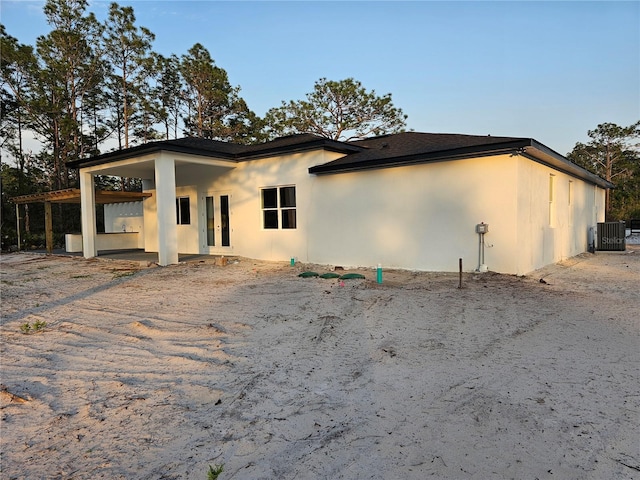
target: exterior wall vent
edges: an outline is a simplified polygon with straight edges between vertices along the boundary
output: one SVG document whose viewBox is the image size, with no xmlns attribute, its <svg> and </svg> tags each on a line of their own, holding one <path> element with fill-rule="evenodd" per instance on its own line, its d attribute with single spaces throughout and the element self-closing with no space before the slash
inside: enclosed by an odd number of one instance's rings
<svg viewBox="0 0 640 480">
<path fill-rule="evenodd" d="M 597 224 L 597 250 L 606 251 L 625 251 L 626 247 L 625 238 L 625 224 L 624 220 L 619 222 L 605 222 Z"/>
</svg>

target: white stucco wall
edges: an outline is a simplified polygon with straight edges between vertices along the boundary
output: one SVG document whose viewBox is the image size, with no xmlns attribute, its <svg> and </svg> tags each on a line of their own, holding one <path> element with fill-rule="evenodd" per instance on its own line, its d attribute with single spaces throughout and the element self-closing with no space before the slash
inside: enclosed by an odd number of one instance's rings
<svg viewBox="0 0 640 480">
<path fill-rule="evenodd" d="M 158 252 L 158 237 L 157 214 L 157 208 L 155 186 L 153 179 L 143 179 L 143 191 L 147 193 L 152 193 L 152 195 L 143 200 L 143 222 L 144 236 L 143 247 L 146 252 Z"/>
<path fill-rule="evenodd" d="M 143 204 L 142 200 L 135 202 L 127 202 L 104 205 L 104 217 L 105 233 L 138 232 L 139 243 L 132 248 L 144 248 L 144 227 Z"/>
<path fill-rule="evenodd" d="M 521 247 L 514 273 L 524 274 L 552 263 L 574 256 L 588 249 L 588 230 L 604 220 L 604 190 L 582 180 L 522 157 L 518 157 L 518 174 L 517 178 L 518 190 L 518 232 L 517 243 Z M 553 200 L 550 205 L 550 175 L 553 175 Z"/>
<path fill-rule="evenodd" d="M 139 248 L 141 234 L 137 232 L 114 232 L 112 233 L 97 233 L 95 240 L 97 250 L 122 250 L 135 249 Z M 81 234 L 65 234 L 65 252 L 83 252 L 83 238 Z"/>
<path fill-rule="evenodd" d="M 506 155 L 319 176 L 309 175 L 308 168 L 340 157 L 336 153 L 317 151 L 243 162 L 230 166 L 177 165 L 176 174 L 176 196 L 190 197 L 191 225 L 178 225 L 178 250 L 182 253 L 211 253 L 237 255 L 260 259 L 286 261 L 293 257 L 299 261 L 333 265 L 374 267 L 380 262 L 384 267 L 456 272 L 460 257 L 467 272 L 478 267 L 479 248 L 475 225 L 481 222 L 489 223 L 489 232 L 485 237 L 485 263 L 492 271 L 521 274 L 586 250 L 586 231 L 602 217 L 604 196 L 601 189 L 522 157 Z M 262 228 L 261 188 L 295 185 L 297 201 L 297 228 L 293 230 L 271 230 Z M 231 248 L 206 246 L 204 197 L 210 194 L 230 194 Z M 144 244 L 147 251 L 158 251 L 154 180 L 146 178 L 143 189 L 154 195 L 144 200 Z M 554 224 L 549 224 L 549 173 L 554 174 Z M 572 206 L 568 204 L 569 180 L 572 186 Z"/>
<path fill-rule="evenodd" d="M 182 165 L 176 171 L 176 197 L 190 197 L 191 225 L 178 225 L 178 243 L 180 253 L 212 253 L 238 255 L 269 260 L 287 260 L 294 256 L 302 260 L 305 254 L 306 224 L 301 223 L 301 218 L 309 219 L 308 215 L 302 215 L 310 200 L 311 184 L 314 178 L 308 174 L 308 167 L 337 159 L 339 154 L 319 151 L 289 155 L 281 157 L 241 162 L 232 167 L 204 167 L 200 165 Z M 291 230 L 270 230 L 262 228 L 261 188 L 295 184 L 297 194 L 298 228 Z M 204 197 L 209 194 L 226 194 L 230 196 L 231 247 L 207 247 L 204 226 L 205 214 Z M 145 251 L 157 251 L 156 193 L 153 179 L 146 179 L 143 183 L 143 191 L 153 193 L 144 202 Z"/>
<path fill-rule="evenodd" d="M 511 181 L 516 171 L 516 165 L 508 156 L 444 162 L 316 177 L 312 203 L 314 207 L 310 216 L 317 219 L 310 230 L 309 243 L 309 259 L 322 263 L 374 266 L 379 263 L 386 267 L 423 270 L 454 271 L 458 270 L 458 259 L 463 257 L 463 268 L 467 271 L 477 269 L 479 260 L 479 237 L 475 230 L 476 224 L 483 222 L 489 224 L 489 233 L 485 235 L 485 262 L 492 271 L 508 271 L 511 267 L 515 246 L 516 203 L 507 199 L 515 197 L 515 183 Z"/>
<path fill-rule="evenodd" d="M 309 236 L 309 223 L 311 218 L 310 206 L 315 178 L 309 175 L 308 170 L 310 166 L 328 162 L 340 156 L 338 154 L 327 152 L 314 152 L 289 155 L 272 159 L 263 159 L 239 163 L 235 169 L 229 170 L 214 178 L 210 184 L 199 186 L 199 215 L 202 220 L 204 213 L 204 206 L 201 198 L 208 193 L 230 194 L 230 213 L 232 253 L 249 257 L 270 260 L 288 260 L 293 256 L 302 261 L 308 261 L 307 248 L 307 240 Z M 272 230 L 262 228 L 261 188 L 295 185 L 296 189 L 297 228 Z M 201 250 L 205 250 L 206 238 L 202 229 L 199 235 Z M 228 252 L 226 249 L 213 249 L 222 253 Z"/>
</svg>

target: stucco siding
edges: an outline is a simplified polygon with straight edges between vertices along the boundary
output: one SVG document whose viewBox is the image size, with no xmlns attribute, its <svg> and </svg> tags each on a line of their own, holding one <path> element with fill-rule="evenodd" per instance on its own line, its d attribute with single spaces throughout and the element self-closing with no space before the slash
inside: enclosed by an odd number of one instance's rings
<svg viewBox="0 0 640 480">
<path fill-rule="evenodd" d="M 144 228 L 143 205 L 142 201 L 136 202 L 127 202 L 112 204 L 104 204 L 104 219 L 105 233 L 138 232 L 137 236 L 138 240 L 134 248 L 144 248 Z"/>
<path fill-rule="evenodd" d="M 604 190 L 582 180 L 523 157 L 518 157 L 518 175 L 517 179 L 518 191 L 518 215 L 517 242 L 520 248 L 517 267 L 514 273 L 525 274 L 549 264 L 577 255 L 587 250 L 589 229 L 595 226 L 598 221 L 603 221 L 602 207 L 604 200 Z"/>
<path fill-rule="evenodd" d="M 143 208 L 144 250 L 148 252 L 158 252 L 158 237 L 157 218 L 156 197 L 155 186 L 153 180 L 143 179 L 143 191 L 152 195 L 143 200 Z"/>
<path fill-rule="evenodd" d="M 326 175 L 310 175 L 307 169 L 341 157 L 338 153 L 319 150 L 235 163 L 212 165 L 176 162 L 176 197 L 189 197 L 191 224 L 177 226 L 178 252 L 183 253 L 227 254 L 267 260 L 287 261 L 293 257 L 299 261 L 333 265 L 374 267 L 380 262 L 384 267 L 439 271 L 456 271 L 461 257 L 465 271 L 474 271 L 479 265 L 479 237 L 474 227 L 482 221 L 490 225 L 485 237 L 484 262 L 490 270 L 503 273 L 522 274 L 585 251 L 589 229 L 603 218 L 604 191 L 584 181 L 559 172 L 522 156 L 502 155 Z M 261 189 L 295 185 L 297 229 L 264 229 Z M 207 246 L 205 207 L 205 196 L 228 196 L 230 208 L 230 247 Z M 155 179 L 143 179 L 143 188 L 154 195 L 144 200 L 144 246 L 146 251 L 158 251 L 158 230 Z M 550 202 L 550 181 L 553 185 L 553 198 Z"/>
<path fill-rule="evenodd" d="M 515 247 L 515 185 L 516 165 L 508 155 L 419 165 L 315 177 L 314 181 L 312 207 L 309 218 L 313 220 L 309 230 L 308 258 L 311 262 L 348 265 L 375 266 L 378 262 L 387 267 L 423 270 L 454 271 L 458 269 L 458 259 L 463 258 L 464 270 L 469 271 L 478 267 L 479 245 L 475 225 L 481 222 L 489 223 L 489 232 L 486 236 L 485 263 L 494 271 L 509 271 L 513 268 Z"/>
<path fill-rule="evenodd" d="M 104 205 L 104 219 L 105 233 L 126 232 L 141 232 L 143 229 L 142 218 L 143 220 L 143 214 L 142 201 L 137 202 L 127 202 Z"/>
<path fill-rule="evenodd" d="M 209 167 L 198 165 L 178 166 L 176 173 L 176 197 L 189 196 L 192 222 L 188 225 L 178 225 L 178 244 L 180 253 L 207 253 L 237 255 L 268 260 L 287 260 L 292 257 L 306 261 L 306 240 L 308 236 L 309 211 L 313 179 L 307 171 L 310 166 L 325 163 L 338 158 L 339 154 L 321 151 L 316 151 L 236 163 L 235 168 Z M 262 219 L 261 189 L 289 185 L 296 186 L 297 229 L 263 229 Z M 204 198 L 208 195 L 228 195 L 230 206 L 230 247 L 208 247 L 206 240 Z M 158 250 L 155 208 L 155 192 L 153 178 L 144 181 L 145 191 L 154 194 L 144 202 L 145 228 L 145 250 L 154 252 Z"/>
</svg>

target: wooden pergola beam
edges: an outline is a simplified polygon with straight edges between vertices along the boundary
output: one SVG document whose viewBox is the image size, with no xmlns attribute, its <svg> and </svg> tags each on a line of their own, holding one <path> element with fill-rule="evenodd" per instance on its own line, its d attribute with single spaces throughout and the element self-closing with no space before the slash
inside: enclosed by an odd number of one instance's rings
<svg viewBox="0 0 640 480">
<path fill-rule="evenodd" d="M 24 195 L 11 198 L 11 201 L 15 204 L 22 204 L 48 202 L 53 203 L 63 203 L 80 204 L 80 189 L 72 188 L 60 190 Z M 132 192 L 114 191 L 96 190 L 96 204 L 102 204 L 119 203 L 139 201 L 153 195 L 148 192 Z"/>
</svg>

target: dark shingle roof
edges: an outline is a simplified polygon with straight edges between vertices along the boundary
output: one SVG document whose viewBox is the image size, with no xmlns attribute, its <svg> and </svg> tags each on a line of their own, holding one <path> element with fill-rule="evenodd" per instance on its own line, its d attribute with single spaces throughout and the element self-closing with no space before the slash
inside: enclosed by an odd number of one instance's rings
<svg viewBox="0 0 640 480">
<path fill-rule="evenodd" d="M 226 159 L 233 162 L 276 156 L 284 154 L 321 149 L 346 154 L 339 159 L 309 168 L 310 174 L 328 174 L 440 161 L 508 153 L 516 153 L 591 182 L 604 188 L 611 188 L 613 185 L 571 162 L 561 155 L 531 138 L 482 136 L 474 135 L 407 132 L 380 136 L 351 142 L 336 141 L 311 134 L 298 134 L 279 138 L 272 141 L 254 145 L 244 145 L 198 138 L 186 138 L 153 142 L 123 150 L 108 153 L 86 159 L 77 160 L 68 164 L 72 168 L 81 168 L 108 163 L 162 151 L 166 151 Z"/>
<path fill-rule="evenodd" d="M 82 168 L 116 161 L 149 154 L 160 151 L 167 151 L 187 154 L 218 157 L 235 161 L 240 161 L 302 151 L 317 149 L 322 149 L 344 153 L 350 153 L 360 151 L 362 147 L 328 139 L 311 134 L 297 134 L 278 138 L 268 142 L 252 145 L 244 145 L 214 140 L 190 137 L 152 142 L 122 150 L 115 151 L 84 159 L 72 161 L 67 164 L 70 168 Z"/>
<path fill-rule="evenodd" d="M 349 143 L 365 148 L 360 152 L 351 154 L 331 162 L 310 168 L 310 173 L 334 173 L 348 171 L 401 165 L 440 159 L 450 159 L 460 155 L 479 154 L 483 152 L 495 152 L 502 149 L 513 150 L 528 145 L 531 140 L 526 138 L 485 136 L 450 134 L 436 134 L 409 132 L 382 136 L 356 141 Z"/>
<path fill-rule="evenodd" d="M 439 161 L 503 154 L 517 154 L 590 182 L 604 188 L 614 188 L 612 184 L 571 162 L 563 156 L 533 139 L 518 137 L 501 137 L 454 134 L 440 134 L 405 132 L 350 142 L 350 145 L 361 147 L 361 151 L 349 154 L 331 162 L 311 167 L 308 173 L 317 174 L 328 174 L 391 167 Z"/>
<path fill-rule="evenodd" d="M 347 143 L 329 139 L 312 134 L 296 134 L 278 138 L 269 142 L 253 145 L 244 146 L 238 155 L 237 160 L 243 160 L 258 157 L 262 157 L 275 155 L 279 153 L 316 149 L 322 148 L 322 149 L 345 153 L 356 152 L 362 150 L 362 147 Z"/>
<path fill-rule="evenodd" d="M 179 139 L 167 140 L 151 142 L 121 150 L 114 151 L 88 158 L 68 162 L 67 166 L 71 168 L 82 168 L 114 162 L 120 160 L 128 159 L 161 151 L 169 151 L 179 153 L 207 156 L 212 156 L 229 159 L 233 159 L 237 152 L 244 146 L 227 142 L 198 138 L 187 137 Z"/>
</svg>

